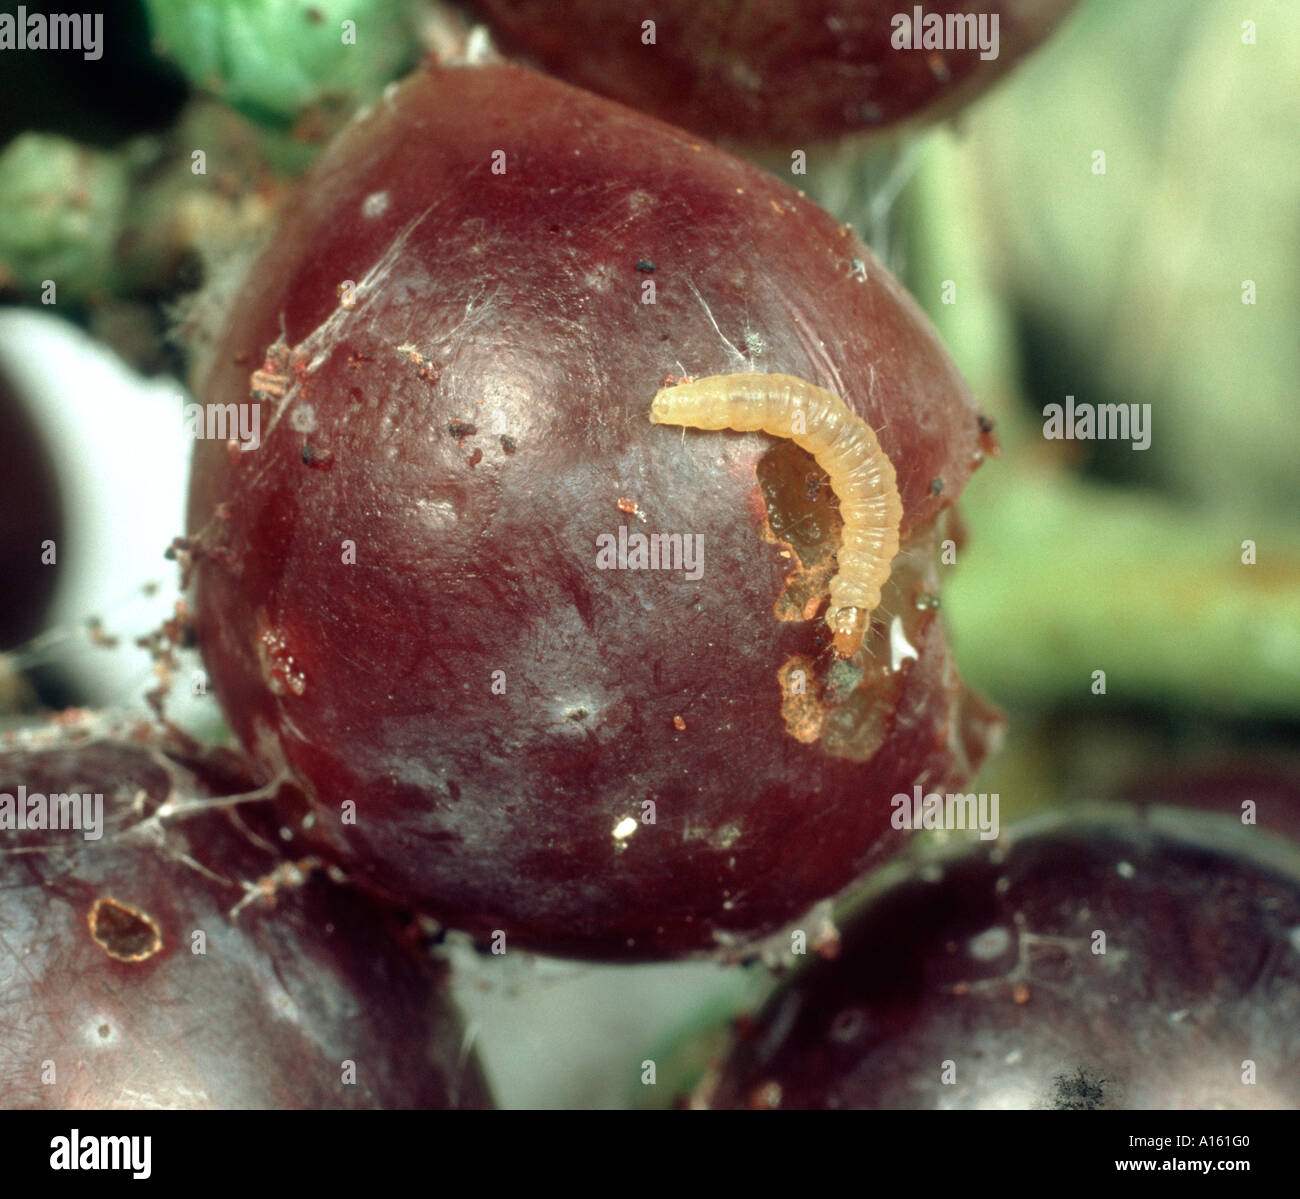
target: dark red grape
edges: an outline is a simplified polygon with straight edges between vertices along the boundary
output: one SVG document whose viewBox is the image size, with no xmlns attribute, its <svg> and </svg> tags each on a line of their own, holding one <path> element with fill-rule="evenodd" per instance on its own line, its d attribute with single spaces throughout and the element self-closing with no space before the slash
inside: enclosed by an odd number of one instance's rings
<svg viewBox="0 0 1300 1199">
<path fill-rule="evenodd" d="M 1118 788 L 1115 798 L 1132 804 L 1178 806 L 1218 813 L 1244 825 L 1289 838 L 1300 843 L 1300 778 L 1294 762 L 1270 762 L 1265 755 L 1239 753 L 1205 761 L 1180 764 L 1162 763 L 1160 770 L 1148 770 Z"/>
<path fill-rule="evenodd" d="M 56 470 L 41 436 L 0 361 L 0 452 L 3 456 L 0 472 L 0 576 L 4 581 L 4 600 L 0 607 L 0 650 L 9 649 L 38 633 L 58 580 L 57 555 L 62 547 L 63 514 Z"/>
<path fill-rule="evenodd" d="M 433 962 L 410 941 L 393 916 L 328 878 L 311 860 L 287 861 L 228 809 L 168 817 L 168 807 L 238 785 L 241 767 L 227 758 L 181 763 L 163 753 L 152 733 L 140 741 L 51 729 L 42 741 L 30 734 L 0 750 L 0 931 L 0 1107 L 97 1108 L 437 1108 L 488 1105 L 486 1088 Z M 56 819 L 36 797 L 96 795 L 102 795 L 102 821 L 96 831 L 93 801 L 83 809 L 83 827 L 13 829 L 15 806 Z"/>
<path fill-rule="evenodd" d="M 314 822 L 309 836 L 358 878 L 453 925 L 556 953 L 645 957 L 740 946 L 840 888 L 896 844 L 887 799 L 923 774 L 935 785 L 965 777 L 983 757 L 1000 718 L 964 692 L 937 619 L 940 538 L 958 539 L 948 509 L 991 442 L 957 373 L 914 303 L 849 230 L 769 176 L 660 123 L 517 67 L 419 73 L 345 133 L 320 162 L 241 291 L 203 396 L 208 404 L 260 404 L 262 437 L 257 449 L 199 441 L 189 511 L 198 643 L 229 722 L 268 774 L 287 773 L 305 794 Z M 666 377 L 744 370 L 788 372 L 837 389 L 875 429 L 898 470 L 905 542 L 865 652 L 838 663 L 821 616 L 840 526 L 836 501 L 811 458 L 786 440 L 651 426 L 649 402 Z M 621 530 L 700 538 L 703 571 L 599 569 L 597 545 Z"/>
<path fill-rule="evenodd" d="M 715 1107 L 862 1108 L 1292 1108 L 1300 1104 L 1300 853 L 1288 842 L 1189 812 L 1153 808 L 1144 818 L 1118 808 L 1037 820 L 1003 832 L 1002 842 L 913 863 L 841 927 L 841 954 L 832 962 L 815 961 L 776 992 L 756 1020 L 744 1023 L 728 1059 L 702 1089 L 698 1102 Z"/>
<path fill-rule="evenodd" d="M 955 0 L 940 0 L 920 6 L 923 22 L 915 28 L 915 5 L 887 0 L 751 0 L 742 6 L 718 0 L 664 0 L 643 10 L 617 0 L 473 0 L 503 51 L 535 62 L 553 75 L 712 138 L 795 147 L 846 134 L 876 133 L 910 120 L 932 120 L 948 114 L 983 92 L 1057 25 L 1076 0 L 994 0 L 974 6 Z M 948 22 L 961 13 L 966 48 L 957 48 L 956 26 L 948 43 Z M 941 49 L 934 18 L 944 23 Z M 985 21 L 966 34 L 970 18 Z"/>
</svg>

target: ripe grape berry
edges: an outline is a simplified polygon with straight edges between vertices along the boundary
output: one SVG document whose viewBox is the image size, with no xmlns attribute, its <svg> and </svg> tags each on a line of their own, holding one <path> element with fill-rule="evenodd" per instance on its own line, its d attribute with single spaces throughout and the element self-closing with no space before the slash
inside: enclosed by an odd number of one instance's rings
<svg viewBox="0 0 1300 1199">
<path fill-rule="evenodd" d="M 5 601 L 0 607 L 0 650 L 11 649 L 39 631 L 59 575 L 51 559 L 62 539 L 63 514 L 56 470 L 46 447 L 4 365 L 0 362 L 0 451 L 3 455 L 0 477 L 0 578 L 5 579 Z"/>
<path fill-rule="evenodd" d="M 0 1108 L 434 1108 L 489 1106 L 487 1091 L 445 990 L 445 978 L 390 913 L 331 879 L 311 860 L 288 861 L 276 850 L 274 825 L 253 832 L 257 805 L 166 815 L 167 808 L 245 786 L 241 764 L 223 755 L 181 761 L 151 733 L 89 728 L 49 728 L 8 740 L 0 750 L 0 1015 Z M 77 827 L 60 813 L 85 814 Z M 79 800 L 49 806 L 54 795 Z"/>
<path fill-rule="evenodd" d="M 979 95 L 1045 37 L 1072 8 L 1076 0 L 985 0 L 974 14 L 952 0 L 936 0 L 920 5 L 890 0 L 748 0 L 741 14 L 730 0 L 661 0 L 642 14 L 633 14 L 623 0 L 472 0 L 503 52 L 536 64 L 560 78 L 712 138 L 790 150 L 841 135 L 893 132 L 900 123 L 944 117 Z"/>
<path fill-rule="evenodd" d="M 841 925 L 841 954 L 832 962 L 815 961 L 778 989 L 755 1020 L 742 1022 L 730 1054 L 697 1095 L 698 1104 L 715 1107 L 1172 1109 L 1291 1108 L 1300 1102 L 1300 858 L 1295 845 L 1228 818 L 1154 807 L 1139 815 L 1118 805 L 1051 816 L 1004 830 L 1000 843 L 929 855 L 913 863 Z"/>
<path fill-rule="evenodd" d="M 991 444 L 968 392 L 917 306 L 849 230 L 775 179 L 669 126 L 516 66 L 420 71 L 342 133 L 311 174 L 243 285 L 201 395 L 204 403 L 260 405 L 260 444 L 197 442 L 188 519 L 197 642 L 228 721 L 266 774 L 291 783 L 309 850 L 335 859 L 364 884 L 476 934 L 560 954 L 651 958 L 701 951 L 734 953 L 839 889 L 896 846 L 887 799 L 923 774 L 935 788 L 964 779 L 983 757 L 1001 719 L 961 686 L 937 616 L 941 542 L 958 543 L 949 508 Z M 808 454 L 760 435 L 667 430 L 648 423 L 649 403 L 665 379 L 742 370 L 785 372 L 833 389 L 876 430 L 898 473 L 904 543 L 863 651 L 837 664 L 821 613 L 840 535 L 836 500 Z M 701 550 L 698 574 L 666 552 L 660 569 L 642 569 L 634 547 L 600 563 L 597 548 L 660 534 Z"/>
</svg>

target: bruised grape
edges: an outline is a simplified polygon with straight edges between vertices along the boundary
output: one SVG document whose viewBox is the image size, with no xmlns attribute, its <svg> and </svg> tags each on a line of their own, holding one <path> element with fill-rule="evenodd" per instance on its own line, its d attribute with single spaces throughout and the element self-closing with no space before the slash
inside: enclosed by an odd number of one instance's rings
<svg viewBox="0 0 1300 1199">
<path fill-rule="evenodd" d="M 887 799 L 923 775 L 935 785 L 965 777 L 984 755 L 1000 719 L 963 689 L 932 605 L 959 539 L 949 509 L 987 448 L 970 395 L 917 307 L 850 231 L 768 175 L 660 123 L 515 66 L 423 72 L 406 81 L 328 150 L 245 282 L 202 395 L 205 403 L 256 405 L 262 435 L 256 444 L 198 441 L 189 510 L 197 641 L 227 719 L 268 776 L 288 777 L 303 795 L 310 844 L 374 888 L 484 937 L 563 954 L 644 957 L 740 948 L 842 887 L 896 844 Z M 904 543 L 865 649 L 848 663 L 829 653 L 823 611 L 841 522 L 831 489 L 807 487 L 816 463 L 787 440 L 653 427 L 649 403 L 664 379 L 744 369 L 791 373 L 834 389 L 876 429 L 898 472 Z M 669 535 L 661 570 L 616 551 L 633 536 Z"/>
<path fill-rule="evenodd" d="M 1001 843 L 923 856 L 883 882 L 842 927 L 839 957 L 801 970 L 775 993 L 755 1020 L 743 1023 L 728 1057 L 696 1097 L 701 1106 L 820 1108 L 1294 1108 L 1300 1101 L 1300 854 L 1290 842 L 1195 813 L 1154 807 L 1139 815 L 1118 806 L 1047 817 L 1004 831 Z"/>
<path fill-rule="evenodd" d="M 287 861 L 231 809 L 167 815 L 169 809 L 238 783 L 241 766 L 210 757 L 184 764 L 164 753 L 151 734 L 143 743 L 124 730 L 53 729 L 9 739 L 0 750 L 0 963 L 0 1108 L 437 1108 L 487 1105 L 486 1089 L 434 964 L 420 953 L 391 915 L 328 878 L 312 860 Z"/>
</svg>

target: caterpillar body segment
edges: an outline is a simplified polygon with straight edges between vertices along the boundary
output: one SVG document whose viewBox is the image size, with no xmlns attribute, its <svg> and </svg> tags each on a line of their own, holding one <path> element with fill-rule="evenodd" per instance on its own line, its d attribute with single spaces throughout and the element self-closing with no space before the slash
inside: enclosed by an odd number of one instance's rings
<svg viewBox="0 0 1300 1199">
<path fill-rule="evenodd" d="M 779 374 L 743 373 L 707 377 L 660 390 L 652 400 L 650 422 L 715 430 L 758 431 L 789 438 L 812 455 L 828 476 L 839 503 L 844 527 L 826 617 L 838 656 L 849 657 L 860 648 L 872 610 L 880 604 L 881 592 L 898 549 L 902 509 L 894 467 L 881 448 L 873 430 L 834 393 L 793 376 Z"/>
</svg>

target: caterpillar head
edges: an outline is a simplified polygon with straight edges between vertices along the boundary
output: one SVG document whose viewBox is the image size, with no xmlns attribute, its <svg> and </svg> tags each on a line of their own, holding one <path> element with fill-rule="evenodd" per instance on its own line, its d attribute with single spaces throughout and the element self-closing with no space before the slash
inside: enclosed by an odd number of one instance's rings
<svg viewBox="0 0 1300 1199">
<path fill-rule="evenodd" d="M 659 391 L 653 398 L 649 418 L 652 423 L 680 423 L 674 417 L 671 390 L 666 388 Z"/>
<path fill-rule="evenodd" d="M 854 655 L 861 647 L 870 618 L 868 610 L 855 607 L 844 607 L 828 611 L 827 622 L 833 634 L 833 643 L 834 651 L 839 658 L 845 659 Z"/>
</svg>

